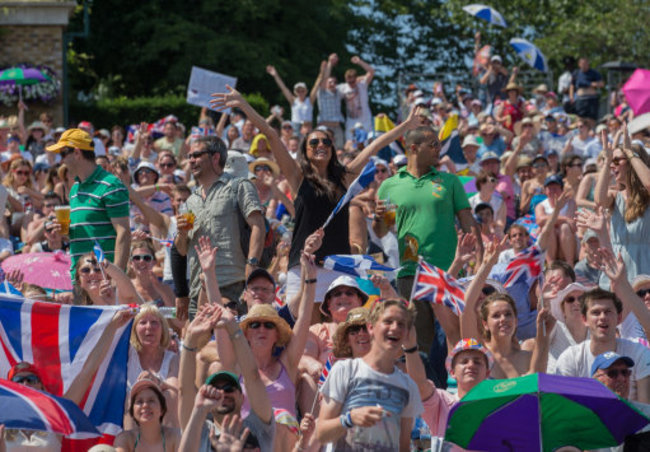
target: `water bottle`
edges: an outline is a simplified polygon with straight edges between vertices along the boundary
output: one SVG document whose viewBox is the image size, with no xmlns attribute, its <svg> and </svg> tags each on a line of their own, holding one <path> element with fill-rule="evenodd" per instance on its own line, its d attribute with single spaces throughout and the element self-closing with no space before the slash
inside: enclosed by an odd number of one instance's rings
<svg viewBox="0 0 650 452">
<path fill-rule="evenodd" d="M 158 308 L 159 312 L 161 313 L 163 317 L 168 318 L 176 318 L 176 308 L 174 307 L 170 307 L 164 306 L 166 307 L 162 307 Z"/>
</svg>

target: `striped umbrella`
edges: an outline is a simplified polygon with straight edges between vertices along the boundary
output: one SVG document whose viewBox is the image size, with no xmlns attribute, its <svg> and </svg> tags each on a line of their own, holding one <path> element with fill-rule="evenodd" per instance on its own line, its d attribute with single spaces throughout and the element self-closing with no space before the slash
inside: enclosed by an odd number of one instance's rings
<svg viewBox="0 0 650 452">
<path fill-rule="evenodd" d="M 51 81 L 50 77 L 39 70 L 34 68 L 23 68 L 13 67 L 0 71 L 0 85 L 14 85 L 21 86 L 38 84 L 38 83 L 46 81 Z"/>
<path fill-rule="evenodd" d="M 462 9 L 466 12 L 476 17 L 484 20 L 491 24 L 497 25 L 503 27 L 507 27 L 506 22 L 501 14 L 495 9 L 489 6 L 481 4 L 471 4 L 463 7 Z"/>
</svg>

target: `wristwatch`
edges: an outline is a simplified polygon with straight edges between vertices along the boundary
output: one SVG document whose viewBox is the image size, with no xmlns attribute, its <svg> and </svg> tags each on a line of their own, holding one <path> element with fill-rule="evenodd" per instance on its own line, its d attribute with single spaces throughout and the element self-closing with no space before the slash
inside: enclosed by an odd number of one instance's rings
<svg viewBox="0 0 650 452">
<path fill-rule="evenodd" d="M 259 266 L 259 259 L 255 257 L 253 257 L 247 259 L 246 264 L 249 265 L 256 267 Z"/>
</svg>

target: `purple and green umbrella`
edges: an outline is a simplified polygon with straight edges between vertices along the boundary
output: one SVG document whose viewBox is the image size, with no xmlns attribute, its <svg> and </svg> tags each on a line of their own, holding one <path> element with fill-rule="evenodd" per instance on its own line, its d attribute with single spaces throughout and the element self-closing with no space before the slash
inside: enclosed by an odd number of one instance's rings
<svg viewBox="0 0 650 452">
<path fill-rule="evenodd" d="M 15 85 L 19 86 L 32 85 L 47 81 L 51 81 L 50 77 L 39 70 L 34 68 L 25 68 L 13 67 L 0 71 L 0 85 Z"/>
<path fill-rule="evenodd" d="M 453 407 L 449 415 L 445 439 L 469 450 L 550 452 L 562 446 L 573 446 L 582 450 L 610 447 L 621 444 L 626 436 L 635 433 L 648 424 L 650 420 L 598 381 L 594 379 L 541 374 L 532 374 L 517 378 L 501 380 L 485 380 L 467 393 L 460 402 Z"/>
</svg>

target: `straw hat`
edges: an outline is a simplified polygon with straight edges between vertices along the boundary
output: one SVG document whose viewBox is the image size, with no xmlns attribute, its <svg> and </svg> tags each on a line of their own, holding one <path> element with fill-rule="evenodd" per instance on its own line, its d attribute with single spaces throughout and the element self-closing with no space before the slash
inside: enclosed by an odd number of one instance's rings
<svg viewBox="0 0 650 452">
<path fill-rule="evenodd" d="M 517 136 L 521 135 L 523 127 L 526 125 L 531 125 L 533 128 L 533 134 L 536 135 L 540 132 L 541 125 L 529 117 L 527 117 L 522 120 L 515 123 L 513 128 L 515 133 Z"/>
<path fill-rule="evenodd" d="M 519 85 L 514 82 L 509 82 L 511 83 L 508 83 L 503 91 L 507 93 L 507 92 L 511 90 L 515 90 L 519 92 L 519 94 L 522 94 L 524 90 L 522 86 Z"/>
<path fill-rule="evenodd" d="M 347 340 L 347 332 L 351 327 L 359 325 L 364 325 L 368 324 L 369 312 L 365 307 L 360 307 L 352 309 L 348 313 L 345 322 L 340 323 L 337 328 L 333 337 L 333 352 L 335 357 L 340 358 L 352 357 L 352 351 L 348 341 Z"/>
<path fill-rule="evenodd" d="M 245 319 L 239 323 L 242 330 L 246 331 L 252 322 L 260 322 L 269 321 L 275 324 L 278 334 L 277 346 L 284 346 L 289 343 L 292 337 L 292 330 L 284 319 L 280 317 L 276 310 L 269 304 L 257 304 L 250 309 Z"/>
<path fill-rule="evenodd" d="M 251 162 L 248 166 L 250 172 L 255 173 L 255 167 L 265 165 L 269 167 L 274 177 L 278 176 L 280 172 L 279 167 L 275 162 L 265 157 L 260 157 Z"/>
</svg>

